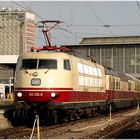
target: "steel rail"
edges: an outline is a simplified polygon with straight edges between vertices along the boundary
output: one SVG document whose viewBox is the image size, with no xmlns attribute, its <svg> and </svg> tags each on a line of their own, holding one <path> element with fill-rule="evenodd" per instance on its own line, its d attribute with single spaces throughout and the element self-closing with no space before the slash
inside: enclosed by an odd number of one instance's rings
<svg viewBox="0 0 140 140">
<path fill-rule="evenodd" d="M 129 127 L 134 123 L 139 120 L 140 120 L 140 116 L 137 117 L 139 118 L 136 118 L 130 122 L 129 122 L 115 130 L 111 130 L 113 131 L 99 138 L 100 139 L 113 139 L 120 135 L 121 134 Z"/>
</svg>

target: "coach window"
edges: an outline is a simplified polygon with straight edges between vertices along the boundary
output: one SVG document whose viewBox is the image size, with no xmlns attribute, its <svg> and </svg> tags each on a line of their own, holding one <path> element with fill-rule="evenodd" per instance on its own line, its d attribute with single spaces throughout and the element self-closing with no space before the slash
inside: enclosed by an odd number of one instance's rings
<svg viewBox="0 0 140 140">
<path fill-rule="evenodd" d="M 128 90 L 131 90 L 131 82 L 129 80 L 128 85 Z"/>
<path fill-rule="evenodd" d="M 112 89 L 112 84 L 111 77 L 109 77 L 109 89 Z"/>
<path fill-rule="evenodd" d="M 68 60 L 64 60 L 64 69 L 67 70 L 71 70 L 70 61 Z"/>
<path fill-rule="evenodd" d="M 83 69 L 84 67 L 84 72 L 85 74 L 89 74 L 88 66 L 86 65 L 82 65 L 84 66 Z"/>
<path fill-rule="evenodd" d="M 115 91 L 115 78 L 113 78 L 113 88 Z"/>
<path fill-rule="evenodd" d="M 78 71 L 80 73 L 84 73 L 84 71 L 83 64 L 79 63 L 77 63 Z"/>
<path fill-rule="evenodd" d="M 137 84 L 135 82 L 135 91 L 137 91 Z"/>
<path fill-rule="evenodd" d="M 116 90 L 119 90 L 119 81 L 120 80 L 116 79 Z"/>
</svg>

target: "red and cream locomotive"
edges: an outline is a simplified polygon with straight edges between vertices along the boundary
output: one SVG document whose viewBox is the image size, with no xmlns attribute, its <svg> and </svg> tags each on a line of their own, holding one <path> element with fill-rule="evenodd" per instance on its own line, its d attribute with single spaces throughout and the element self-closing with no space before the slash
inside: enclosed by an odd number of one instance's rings
<svg viewBox="0 0 140 140">
<path fill-rule="evenodd" d="M 14 85 L 15 91 L 15 100 L 20 103 L 24 115 L 30 117 L 32 116 L 35 109 L 39 109 L 39 114 L 42 118 L 57 122 L 59 118 L 60 119 L 75 119 L 81 117 L 85 115 L 90 116 L 94 115 L 96 113 L 106 110 L 110 104 L 114 108 L 126 107 L 135 105 L 140 99 L 140 80 L 128 75 L 116 72 L 111 69 L 105 68 L 101 65 L 69 54 L 61 52 L 51 52 L 47 53 L 39 52 L 32 52 L 30 53 L 26 53 L 20 56 L 17 63 L 15 75 L 15 81 Z"/>
</svg>

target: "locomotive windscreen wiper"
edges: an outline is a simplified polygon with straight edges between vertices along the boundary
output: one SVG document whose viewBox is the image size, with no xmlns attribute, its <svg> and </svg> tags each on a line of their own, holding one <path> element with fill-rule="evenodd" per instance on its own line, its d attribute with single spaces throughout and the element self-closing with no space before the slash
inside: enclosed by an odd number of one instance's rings
<svg viewBox="0 0 140 140">
<path fill-rule="evenodd" d="M 45 74 L 49 72 L 47 71 L 51 70 L 49 68 L 46 72 L 45 70 Z"/>
</svg>

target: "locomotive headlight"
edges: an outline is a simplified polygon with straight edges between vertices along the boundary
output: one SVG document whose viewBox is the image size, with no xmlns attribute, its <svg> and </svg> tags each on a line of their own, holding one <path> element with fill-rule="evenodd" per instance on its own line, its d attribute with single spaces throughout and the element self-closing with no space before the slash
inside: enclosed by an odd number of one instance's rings
<svg viewBox="0 0 140 140">
<path fill-rule="evenodd" d="M 55 98 L 56 97 L 56 93 L 52 92 L 51 95 L 52 98 Z"/>
<path fill-rule="evenodd" d="M 22 93 L 20 92 L 18 92 L 17 95 L 18 97 L 22 97 Z"/>
<path fill-rule="evenodd" d="M 38 78 L 33 78 L 31 81 L 31 85 L 35 86 L 39 86 L 41 84 L 41 80 Z"/>
</svg>

